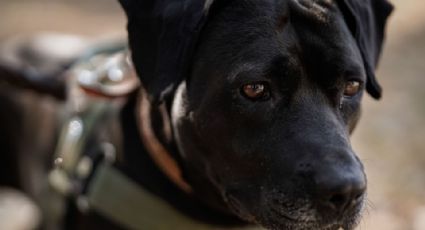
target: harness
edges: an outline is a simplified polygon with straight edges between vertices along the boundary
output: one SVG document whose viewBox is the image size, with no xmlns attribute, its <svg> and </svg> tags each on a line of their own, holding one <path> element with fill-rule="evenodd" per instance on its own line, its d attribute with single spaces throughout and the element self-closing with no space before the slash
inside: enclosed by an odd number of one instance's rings
<svg viewBox="0 0 425 230">
<path fill-rule="evenodd" d="M 68 73 L 68 99 L 66 107 L 66 117 L 63 123 L 55 154 L 54 167 L 49 174 L 50 194 L 50 207 L 44 207 L 49 227 L 55 229 L 60 229 L 66 208 L 66 202 L 70 200 L 75 203 L 79 210 L 84 213 L 94 211 L 102 215 L 127 229 L 153 230 L 157 229 L 196 230 L 224 229 L 195 221 L 176 210 L 169 204 L 145 189 L 118 170 L 114 165 L 122 156 L 122 152 L 118 129 L 113 129 L 114 125 L 108 125 L 117 121 L 117 116 L 127 100 L 127 95 L 139 88 L 140 83 L 134 72 L 126 50 L 121 47 L 90 54 L 75 65 Z M 164 156 L 168 155 L 161 152 L 161 147 L 155 139 L 149 136 L 149 132 L 145 130 L 144 143 L 151 152 L 152 157 L 159 166 L 168 165 L 161 168 L 170 179 L 186 192 L 190 192 L 190 186 L 181 179 L 176 163 Z M 150 121 L 142 112 L 143 124 Z M 259 229 L 246 227 L 244 229 Z M 142 105 L 147 103 L 142 101 Z"/>
</svg>

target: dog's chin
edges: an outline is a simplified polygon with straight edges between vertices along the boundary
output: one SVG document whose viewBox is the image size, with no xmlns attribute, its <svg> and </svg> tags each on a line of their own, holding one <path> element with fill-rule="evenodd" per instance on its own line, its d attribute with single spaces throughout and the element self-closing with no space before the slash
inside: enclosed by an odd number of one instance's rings
<svg viewBox="0 0 425 230">
<path fill-rule="evenodd" d="M 338 230 L 342 229 L 346 230 L 350 230 L 354 229 L 355 225 L 349 225 L 345 223 L 342 224 L 338 222 L 331 223 L 325 224 L 313 222 L 292 222 L 294 223 L 288 222 L 283 223 L 275 222 L 271 222 L 270 221 L 263 223 L 259 223 L 263 226 L 268 229 L 273 230 Z M 346 225 L 345 227 L 343 226 Z"/>
<path fill-rule="evenodd" d="M 265 215 L 261 215 L 257 220 L 257 223 L 263 226 L 268 229 L 273 230 L 338 230 L 342 229 L 347 230 L 351 230 L 355 228 L 358 224 L 360 220 L 360 213 L 354 213 L 345 215 L 341 217 L 335 216 L 327 216 L 325 217 L 319 214 L 312 216 L 305 216 L 298 219 L 294 219 L 285 213 L 277 213 L 273 211 Z"/>
<path fill-rule="evenodd" d="M 355 228 L 360 221 L 364 205 L 364 201 L 355 207 L 342 213 L 338 212 L 330 212 L 322 211 L 314 206 L 308 199 L 289 199 L 285 200 L 280 197 L 278 198 L 274 197 L 267 201 L 259 208 L 253 211 L 249 211 L 243 207 L 242 203 L 230 195 L 229 201 L 229 205 L 233 212 L 241 218 L 252 223 L 258 224 L 270 230 L 338 230 L 342 229 L 347 230 L 351 230 Z"/>
</svg>

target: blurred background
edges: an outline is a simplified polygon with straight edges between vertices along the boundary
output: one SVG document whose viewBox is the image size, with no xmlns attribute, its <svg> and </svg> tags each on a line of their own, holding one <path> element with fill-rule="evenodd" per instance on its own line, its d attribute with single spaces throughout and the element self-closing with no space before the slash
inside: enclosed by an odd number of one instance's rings
<svg viewBox="0 0 425 230">
<path fill-rule="evenodd" d="M 367 230 L 385 229 L 390 230 L 425 230 L 425 41 L 425 0 L 392 0 L 395 10 L 388 24 L 387 40 L 377 75 L 384 90 L 384 97 L 379 101 L 375 101 L 367 96 L 364 99 L 362 119 L 353 137 L 353 147 L 359 154 L 365 165 L 369 182 L 369 206 L 364 218 L 358 229 Z M 116 0 L 0 0 L 0 41 L 19 34 L 27 35 L 43 31 L 63 32 L 69 34 L 79 34 L 91 39 L 102 37 L 125 37 L 125 17 Z"/>
</svg>

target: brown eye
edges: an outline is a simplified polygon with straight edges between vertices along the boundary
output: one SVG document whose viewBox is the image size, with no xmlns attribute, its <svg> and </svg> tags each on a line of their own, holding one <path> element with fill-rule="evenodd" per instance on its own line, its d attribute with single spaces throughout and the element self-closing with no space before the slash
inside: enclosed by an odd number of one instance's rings
<svg viewBox="0 0 425 230">
<path fill-rule="evenodd" d="M 248 98 L 252 100 L 266 100 L 270 97 L 270 93 L 267 85 L 263 83 L 250 83 L 252 84 L 247 84 L 243 86 L 241 90 L 243 95 Z"/>
<path fill-rule="evenodd" d="M 360 90 L 361 83 L 358 81 L 351 80 L 353 81 L 348 81 L 345 86 L 344 95 L 344 96 L 348 97 L 352 97 L 356 95 Z"/>
</svg>

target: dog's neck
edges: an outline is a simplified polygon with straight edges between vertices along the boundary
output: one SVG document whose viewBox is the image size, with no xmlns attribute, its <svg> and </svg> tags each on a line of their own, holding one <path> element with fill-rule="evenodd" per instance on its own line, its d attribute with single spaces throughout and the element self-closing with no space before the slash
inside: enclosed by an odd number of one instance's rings
<svg viewBox="0 0 425 230">
<path fill-rule="evenodd" d="M 137 111 L 143 111 L 137 109 L 141 98 L 137 95 L 132 95 L 121 113 L 121 122 L 124 135 L 123 139 L 124 161 L 119 167 L 126 175 L 138 183 L 147 190 L 166 201 L 179 211 L 196 220 L 215 225 L 231 227 L 245 225 L 240 219 L 232 215 L 212 209 L 206 205 L 190 192 L 192 188 L 182 179 L 179 164 L 178 151 L 175 143 L 172 138 L 164 132 L 164 121 L 160 107 L 152 107 L 144 113 L 150 113 L 150 127 L 142 127 L 149 124 L 145 122 L 138 122 L 141 117 Z M 160 157 L 152 157 L 152 151 L 160 150 L 165 152 L 159 153 Z M 145 144 L 149 139 L 154 141 L 156 147 L 150 146 Z M 171 169 L 164 170 L 164 165 L 172 165 Z M 149 136 L 156 139 L 150 139 Z M 170 112 L 167 108 L 166 112 Z M 144 137 L 142 135 L 149 135 Z"/>
</svg>

